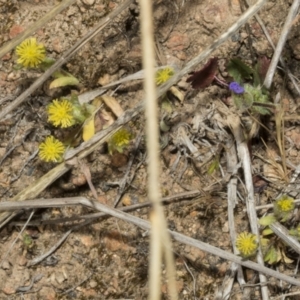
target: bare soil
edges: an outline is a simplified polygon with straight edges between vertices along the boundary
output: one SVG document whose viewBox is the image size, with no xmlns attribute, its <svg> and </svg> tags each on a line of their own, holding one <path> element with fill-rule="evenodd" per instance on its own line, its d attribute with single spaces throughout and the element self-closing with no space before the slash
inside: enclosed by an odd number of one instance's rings
<svg viewBox="0 0 300 300">
<path fill-rule="evenodd" d="M 0 249 L 2 265 L 0 269 L 0 299 L 146 299 L 148 294 L 148 276 L 149 238 L 147 233 L 133 225 L 113 218 L 101 218 L 86 226 L 72 232 L 66 241 L 53 253 L 37 265 L 29 267 L 27 263 L 50 249 L 77 222 L 50 222 L 54 220 L 89 214 L 94 211 L 77 206 L 60 208 L 37 210 L 21 237 L 17 237 L 30 212 L 23 212 L 6 225 L 0 232 Z M 222 133 L 219 109 L 228 99 L 228 91 L 217 85 L 195 91 L 186 83 L 187 75 L 176 85 L 185 98 L 183 102 L 171 98 L 172 108 L 182 118 L 174 124 L 169 132 L 161 134 L 163 147 L 161 155 L 161 180 L 163 197 L 199 189 L 200 195 L 196 198 L 176 201 L 165 206 L 169 228 L 232 253 L 227 214 L 227 186 L 226 135 Z M 62 138 L 64 133 L 47 123 L 46 105 L 53 99 L 70 93 L 70 88 L 50 90 L 48 81 L 0 123 L 0 193 L 2 201 L 7 201 L 44 175 L 55 166 L 41 161 L 37 155 L 33 156 L 40 142 L 50 133 Z M 172 64 L 179 69 L 209 45 L 241 15 L 244 0 L 158 1 L 153 3 L 158 65 Z M 142 69 L 138 4 L 134 3 L 67 62 L 63 68 L 80 79 L 80 86 L 74 90 L 79 94 L 134 73 Z M 122 1 L 82 0 L 68 8 L 35 33 L 35 37 L 46 46 L 48 57 L 58 58 Z M 177 284 L 179 299 L 214 299 L 217 292 L 231 263 L 191 247 L 174 242 Z M 253 175 L 260 175 L 268 180 L 267 186 L 257 194 L 258 204 L 271 203 L 283 188 L 287 186 L 280 162 L 275 161 L 280 154 L 277 144 L 274 118 L 270 117 L 263 121 L 268 130 L 263 130 L 251 143 Z M 238 32 L 212 55 L 219 58 L 219 75 L 226 79 L 226 64 L 231 57 L 239 57 L 252 66 L 260 56 L 272 57 L 273 50 L 254 17 Z M 125 156 L 125 161 L 118 165 L 109 154 L 105 145 L 84 160 L 84 164 L 90 169 L 92 180 L 101 202 L 112 207 L 118 194 L 118 184 L 125 174 L 128 159 L 133 154 L 135 138 Z M 58 1 L 42 0 L 12 1 L 0 0 L 0 45 L 4 44 L 43 16 Z M 0 60 L 0 104 L 3 108 L 40 76 L 40 72 L 32 70 L 15 70 L 16 56 L 13 50 Z M 130 173 L 134 180 L 128 184 L 120 205 L 147 202 L 145 150 L 144 136 L 135 154 Z M 93 200 L 93 195 L 79 168 L 75 167 L 38 196 L 48 198 L 84 196 Z M 292 1 L 270 0 L 259 13 L 275 45 L 278 40 Z M 279 91 L 286 116 L 297 114 L 299 97 L 285 75 L 277 72 L 271 91 L 272 100 Z M 299 21 L 295 20 L 283 54 L 284 59 L 295 77 L 300 78 L 300 56 Z M 290 163 L 296 166 L 299 160 L 300 138 L 299 120 L 285 122 L 285 154 Z M 121 85 L 114 96 L 124 110 L 133 107 L 143 99 L 142 81 Z M 245 194 L 241 172 L 238 186 L 240 198 L 234 213 L 237 232 L 248 231 L 249 227 L 243 201 Z M 202 158 L 198 165 L 192 161 L 189 151 L 178 139 L 180 128 L 185 128 Z M 269 285 L 270 296 L 275 296 L 300 290 L 273 279 Z M 286 251 L 292 263 L 287 264 L 280 262 L 276 266 L 280 271 L 292 276 L 297 264 L 296 254 Z M 145 122 L 142 115 L 127 125 L 137 137 Z M 193 132 L 194 115 L 209 117 L 205 122 L 206 127 Z M 210 175 L 207 170 L 215 157 L 219 157 L 220 168 Z M 229 299 L 241 299 L 242 292 L 237 282 Z M 246 282 L 257 283 L 254 271 L 245 270 Z M 149 207 L 131 213 L 141 218 L 148 219 Z M 258 286 L 253 286 L 248 299 L 261 299 Z M 162 282 L 163 297 L 167 300 L 167 284 Z M 28 291 L 19 288 L 34 283 Z M 288 179 L 294 170 L 288 166 Z M 297 198 L 297 186 L 291 190 Z M 25 236 L 31 239 L 30 245 L 26 244 Z M 295 220 L 299 219 L 296 211 Z"/>
</svg>

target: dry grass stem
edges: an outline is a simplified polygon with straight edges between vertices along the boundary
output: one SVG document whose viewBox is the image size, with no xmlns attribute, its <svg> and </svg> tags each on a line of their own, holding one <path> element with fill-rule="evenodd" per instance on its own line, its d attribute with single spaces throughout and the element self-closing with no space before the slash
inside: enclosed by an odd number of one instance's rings
<svg viewBox="0 0 300 300">
<path fill-rule="evenodd" d="M 237 202 L 237 178 L 234 176 L 232 176 L 228 183 L 227 188 L 227 195 L 228 207 L 227 211 L 228 213 L 228 223 L 231 240 L 232 245 L 234 254 L 239 255 L 235 245 L 236 238 L 236 234 L 234 218 L 234 209 Z M 223 282 L 222 287 L 218 292 L 218 299 L 229 299 L 234 282 L 237 271 L 239 276 L 237 278 L 240 285 L 244 284 L 245 282 L 241 266 L 234 263 L 232 263 L 230 267 L 230 272 L 228 272 L 224 278 Z M 238 163 L 236 150 L 232 136 L 228 136 L 225 149 L 226 149 L 227 165 L 227 172 L 232 175 L 235 171 Z"/>
<path fill-rule="evenodd" d="M 289 246 L 296 252 L 299 254 L 300 254 L 300 245 L 296 238 L 290 235 L 288 230 L 281 224 L 278 222 L 276 222 L 269 225 L 272 230 L 284 243 L 285 244 Z"/>
<path fill-rule="evenodd" d="M 253 183 L 252 178 L 251 160 L 247 143 L 245 140 L 241 126 L 241 122 L 239 116 L 232 116 L 229 120 L 229 125 L 231 128 L 236 142 L 239 158 L 242 163 L 247 194 L 246 203 L 248 217 L 252 233 L 256 235 L 259 242 L 259 230 L 257 222 L 257 216 L 255 208 L 255 200 Z M 259 276 L 261 285 L 262 298 L 265 300 L 269 299 L 268 292 L 268 286 L 264 285 L 267 281 L 265 275 L 260 273 Z M 264 261 L 260 246 L 257 255 L 257 260 L 260 265 L 264 267 Z"/>
<path fill-rule="evenodd" d="M 273 79 L 274 74 L 276 69 L 282 52 L 292 25 L 294 20 L 298 13 L 298 10 L 300 5 L 300 1 L 298 0 L 294 0 L 294 1 L 291 7 L 287 18 L 283 27 L 281 35 L 277 44 L 276 49 L 273 55 L 272 60 L 265 78 L 264 85 L 267 89 L 270 89 Z"/>
<path fill-rule="evenodd" d="M 175 278 L 176 274 L 175 269 L 175 264 L 173 256 L 171 239 L 167 230 L 167 224 L 161 202 L 160 185 L 159 142 L 158 112 L 155 77 L 155 50 L 153 30 L 152 2 L 147 0 L 140 0 L 141 14 L 140 13 L 143 57 L 143 64 L 145 72 L 144 88 L 145 92 L 145 107 L 146 125 L 147 147 L 148 161 L 147 165 L 148 179 L 148 197 L 153 203 L 153 211 L 151 217 L 151 221 L 152 227 L 150 244 L 149 281 L 149 292 L 148 299 L 157 300 L 161 299 L 161 279 L 162 255 L 163 253 L 166 263 L 168 290 L 171 299 L 175 300 L 178 299 Z"/>
<path fill-rule="evenodd" d="M 58 249 L 67 238 L 70 234 L 71 234 L 72 230 L 69 230 L 60 238 L 58 242 L 56 242 L 54 246 L 50 248 L 47 252 L 40 256 L 28 262 L 27 267 L 33 266 L 39 263 Z"/>
</svg>

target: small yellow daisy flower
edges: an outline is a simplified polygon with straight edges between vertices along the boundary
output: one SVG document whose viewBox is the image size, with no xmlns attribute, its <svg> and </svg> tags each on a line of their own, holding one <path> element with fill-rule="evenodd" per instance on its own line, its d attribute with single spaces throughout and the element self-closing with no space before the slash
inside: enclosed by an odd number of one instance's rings
<svg viewBox="0 0 300 300">
<path fill-rule="evenodd" d="M 29 38 L 25 40 L 20 44 L 20 45 L 16 47 L 16 52 L 18 56 L 18 58 L 17 63 L 22 65 L 27 68 L 31 68 L 36 67 L 45 59 L 45 48 L 43 44 L 38 44 L 36 40 L 36 38 Z"/>
<path fill-rule="evenodd" d="M 274 213 L 276 217 L 282 221 L 286 221 L 289 217 L 295 206 L 294 199 L 286 195 L 283 195 L 283 196 L 274 202 Z"/>
<path fill-rule="evenodd" d="M 166 82 L 174 75 L 174 71 L 173 68 L 169 67 L 166 67 L 166 68 L 159 70 L 156 72 L 155 79 L 157 85 L 160 85 Z"/>
<path fill-rule="evenodd" d="M 243 258 L 248 258 L 254 255 L 256 252 L 258 248 L 258 244 L 257 242 L 256 235 L 247 232 L 243 232 L 239 234 L 236 240 L 236 246 L 240 254 Z"/>
<path fill-rule="evenodd" d="M 126 129 L 124 128 L 122 128 L 119 130 L 114 134 L 112 136 L 109 140 L 108 143 L 108 149 L 110 154 L 111 154 L 115 151 L 118 151 L 119 153 L 123 153 L 124 148 L 128 146 L 132 137 L 131 133 Z"/>
<path fill-rule="evenodd" d="M 48 105 L 47 110 L 49 116 L 48 117 L 48 122 L 52 123 L 53 125 L 57 127 L 59 126 L 63 128 L 69 127 L 75 124 L 75 120 L 73 114 L 73 105 L 69 100 L 65 99 L 64 99 L 60 101 L 58 99 L 54 99 L 52 103 Z"/>
<path fill-rule="evenodd" d="M 63 143 L 56 139 L 52 136 L 48 136 L 39 146 L 39 158 L 47 162 L 61 162 L 62 160 L 65 149 Z"/>
<path fill-rule="evenodd" d="M 275 210 L 278 210 L 282 212 L 289 212 L 293 210 L 295 206 L 293 198 L 286 196 L 288 195 L 283 195 L 282 197 L 277 200 L 274 204 L 275 208 Z"/>
</svg>

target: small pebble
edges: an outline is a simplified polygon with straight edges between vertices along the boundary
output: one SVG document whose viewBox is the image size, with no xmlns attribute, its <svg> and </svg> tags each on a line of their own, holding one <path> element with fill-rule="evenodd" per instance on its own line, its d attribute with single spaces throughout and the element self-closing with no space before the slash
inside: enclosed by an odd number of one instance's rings
<svg viewBox="0 0 300 300">
<path fill-rule="evenodd" d="M 93 5 L 95 2 L 95 0 L 82 0 L 83 3 L 89 6 Z"/>
<path fill-rule="evenodd" d="M 58 274 L 57 272 L 55 277 L 57 278 L 55 278 L 58 283 L 60 284 L 65 281 L 65 277 L 62 272 L 58 272 Z"/>
<path fill-rule="evenodd" d="M 89 284 L 91 288 L 95 288 L 97 286 L 97 282 L 95 280 L 91 280 Z"/>
<path fill-rule="evenodd" d="M 6 294 L 6 295 L 10 295 L 15 293 L 16 291 L 15 287 L 13 283 L 9 283 L 7 284 L 2 288 L 2 292 Z"/>
<path fill-rule="evenodd" d="M 122 204 L 125 206 L 129 206 L 134 204 L 138 204 L 139 202 L 138 196 L 130 194 L 125 194 L 122 198 Z"/>
<path fill-rule="evenodd" d="M 18 261 L 19 266 L 25 266 L 26 265 L 28 261 L 25 256 L 21 256 Z"/>
<path fill-rule="evenodd" d="M 222 229 L 222 232 L 226 233 L 229 232 L 228 223 L 229 222 L 225 222 Z"/>
<path fill-rule="evenodd" d="M 2 263 L 1 268 L 5 270 L 9 270 L 10 269 L 10 265 L 8 261 L 6 260 L 5 259 Z"/>
</svg>

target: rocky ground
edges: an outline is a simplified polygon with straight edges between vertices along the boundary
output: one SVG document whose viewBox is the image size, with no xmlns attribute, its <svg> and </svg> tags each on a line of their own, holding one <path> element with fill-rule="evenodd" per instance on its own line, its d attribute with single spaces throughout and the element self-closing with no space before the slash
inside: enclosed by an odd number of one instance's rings
<svg viewBox="0 0 300 300">
<path fill-rule="evenodd" d="M 98 218 L 93 223 L 74 230 L 57 250 L 37 265 L 29 266 L 32 260 L 49 250 L 78 220 L 71 222 L 65 219 L 94 213 L 91 209 L 80 206 L 67 206 L 62 208 L 41 209 L 36 211 L 24 232 L 19 233 L 31 213 L 26 211 L 1 228 L 0 235 L 1 266 L 0 271 L 0 299 L 146 299 L 148 294 L 148 276 L 149 240 L 148 233 L 127 222 L 113 218 Z M 163 198 L 198 190 L 197 197 L 176 199 L 165 207 L 169 228 L 232 253 L 227 212 L 228 162 L 226 158 L 226 146 L 232 135 L 224 123 L 223 107 L 235 110 L 230 100 L 230 93 L 223 86 L 212 84 L 204 89 L 194 90 L 186 81 L 188 74 L 176 85 L 180 96 L 169 95 L 168 109 L 182 118 L 173 120 L 169 131 L 161 133 L 161 181 Z M 49 90 L 49 79 L 19 106 L 0 121 L 0 193 L 2 201 L 7 201 L 38 180 L 57 165 L 41 161 L 37 153 L 39 145 L 49 133 L 64 139 L 74 133 L 69 130 L 63 132 L 47 122 L 46 106 L 53 99 L 73 93 L 81 94 L 142 70 L 139 18 L 139 5 L 134 2 L 64 64 L 63 68 L 80 80 L 80 85 L 74 88 L 61 88 Z M 243 0 L 162 1 L 153 1 L 157 65 L 171 65 L 178 71 L 208 46 L 236 21 L 244 9 L 245 4 Z M 276 128 L 273 114 L 261 121 L 265 127 L 249 143 L 252 162 L 253 175 L 263 178 L 263 189 L 256 188 L 258 205 L 271 203 L 284 187 L 297 198 L 297 185 L 288 186 L 300 155 L 300 128 L 297 116 L 299 96 L 285 74 L 277 71 L 270 93 L 272 103 L 277 93 L 281 93 L 280 99 L 286 119 L 284 123 L 284 153 L 288 162 L 286 174 L 280 161 L 276 160 L 281 154 L 276 141 Z M 123 155 L 110 155 L 106 145 L 100 146 L 82 161 L 88 169 L 100 202 L 112 207 L 119 192 L 118 184 L 124 179 L 129 160 L 134 159 L 129 173 L 133 180 L 126 186 L 119 206 L 147 202 L 145 150 L 145 136 L 135 149 L 135 145 L 145 121 L 142 114 L 126 125 L 134 137 Z M 57 59 L 102 19 L 119 6 L 122 1 L 90 0 L 79 0 L 32 35 L 46 46 L 47 56 Z M 177 287 L 180 299 L 214 299 L 232 263 L 189 246 L 174 242 Z M 249 65 L 254 65 L 259 57 L 272 58 L 273 50 L 256 19 L 252 19 L 212 54 L 218 58 L 218 76 L 229 82 L 226 66 L 230 58 L 238 57 Z M 60 1 L 40 0 L 14 1 L 0 0 L 0 46 L 5 44 L 38 20 Z M 16 98 L 42 73 L 38 70 L 16 69 L 16 53 L 12 50 L 0 59 L 0 110 Z M 93 194 L 81 169 L 78 165 L 50 185 L 37 198 L 53 198 L 83 196 L 93 200 Z M 259 14 L 276 46 L 292 1 L 269 0 Z M 300 76 L 300 55 L 299 22 L 296 17 L 282 56 L 296 79 Z M 113 97 L 123 111 L 135 107 L 143 98 L 142 81 L 137 80 L 119 86 Z M 244 205 L 245 191 L 241 172 L 238 183 L 239 198 L 235 211 L 235 225 L 238 233 L 250 229 Z M 283 247 L 289 261 L 281 261 L 270 267 L 292 276 L 297 264 L 297 254 Z M 271 297 L 300 290 L 272 278 L 268 286 Z M 182 130 L 188 135 L 203 160 L 196 162 L 180 138 Z M 130 213 L 143 219 L 148 219 L 149 208 L 142 208 Z M 232 288 L 230 299 L 241 299 L 242 291 L 237 283 Z M 259 285 L 253 285 L 248 299 L 261 299 Z M 245 282 L 257 283 L 257 277 L 253 271 L 245 270 Z M 205 125 L 195 130 L 195 115 L 203 119 Z M 162 284 L 163 299 L 167 299 L 167 286 L 165 280 Z M 220 168 L 210 169 L 216 157 Z M 297 225 L 298 213 L 295 209 L 293 223 Z M 161 105 L 161 115 L 166 113 Z M 109 121 L 114 119 L 111 112 Z"/>
</svg>

